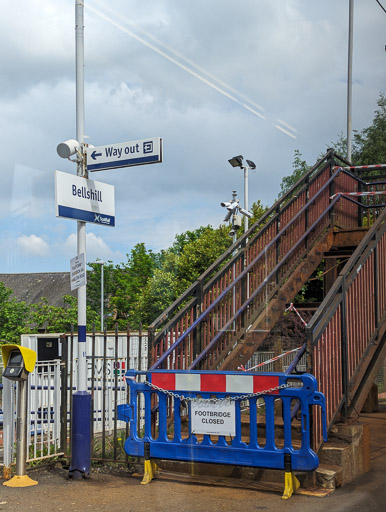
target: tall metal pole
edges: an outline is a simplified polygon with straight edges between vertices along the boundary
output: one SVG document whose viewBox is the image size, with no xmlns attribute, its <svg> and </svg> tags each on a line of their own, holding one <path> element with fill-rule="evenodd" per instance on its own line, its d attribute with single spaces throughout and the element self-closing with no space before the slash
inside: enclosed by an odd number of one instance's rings
<svg viewBox="0 0 386 512">
<path fill-rule="evenodd" d="M 86 329 L 86 285 L 78 287 L 78 375 L 77 390 L 73 395 L 72 436 L 72 459 L 69 471 L 69 476 L 77 479 L 89 477 L 91 461 L 91 396 L 87 389 Z M 83 159 L 84 135 L 84 8 L 84 0 L 75 0 L 75 25 L 76 47 L 76 137 L 81 146 L 81 153 L 77 161 L 77 176 L 87 178 L 87 173 Z M 77 255 L 84 253 L 86 262 L 86 222 L 77 221 Z"/>
<path fill-rule="evenodd" d="M 243 166 L 244 172 L 244 208 L 247 212 L 248 210 L 248 170 L 249 170 L 247 166 Z M 247 216 L 245 216 L 244 219 L 244 232 L 247 232 L 248 230 L 249 225 L 249 221 Z"/>
<path fill-rule="evenodd" d="M 101 262 L 101 330 L 103 333 L 104 329 L 104 262 Z"/>
<path fill-rule="evenodd" d="M 352 154 L 352 65 L 353 43 L 353 14 L 354 6 L 353 4 L 354 0 L 349 0 L 349 26 L 348 49 L 348 68 L 347 91 L 347 158 L 349 162 L 351 162 Z"/>
</svg>

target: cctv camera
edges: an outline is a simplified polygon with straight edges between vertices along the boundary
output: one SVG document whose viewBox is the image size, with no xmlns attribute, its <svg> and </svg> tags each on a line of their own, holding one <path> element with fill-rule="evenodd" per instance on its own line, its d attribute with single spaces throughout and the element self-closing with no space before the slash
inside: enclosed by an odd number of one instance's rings
<svg viewBox="0 0 386 512">
<path fill-rule="evenodd" d="M 77 140 L 73 139 L 70 139 L 58 144 L 57 148 L 57 152 L 60 157 L 64 158 L 68 158 L 76 153 L 79 148 L 80 148 L 80 144 Z"/>
<path fill-rule="evenodd" d="M 233 213 L 228 211 L 224 219 L 225 222 L 228 222 L 230 219 L 232 215 L 232 214 Z"/>
<path fill-rule="evenodd" d="M 230 205 L 226 207 L 228 211 L 232 212 L 237 209 L 239 205 L 238 201 L 233 201 L 229 204 Z"/>
<path fill-rule="evenodd" d="M 239 211 L 244 215 L 249 218 L 252 218 L 253 216 L 254 215 L 250 212 L 242 208 L 239 208 Z"/>
<path fill-rule="evenodd" d="M 236 233 L 236 230 L 235 229 L 231 229 L 229 233 L 229 236 L 233 237 Z"/>
<path fill-rule="evenodd" d="M 231 205 L 231 202 L 222 202 L 219 204 L 223 207 L 227 207 Z"/>
</svg>

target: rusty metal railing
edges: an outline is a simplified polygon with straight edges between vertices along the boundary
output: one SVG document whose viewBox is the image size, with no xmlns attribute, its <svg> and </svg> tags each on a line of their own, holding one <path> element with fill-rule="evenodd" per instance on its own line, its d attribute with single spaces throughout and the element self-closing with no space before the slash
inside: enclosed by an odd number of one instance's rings
<svg viewBox="0 0 386 512">
<path fill-rule="evenodd" d="M 332 195 L 359 191 L 366 183 L 358 177 L 340 168 L 336 169 L 335 164 L 344 160 L 337 157 L 331 149 L 310 171 L 231 247 L 172 305 L 149 327 L 149 337 L 151 352 L 152 368 L 183 369 L 197 367 L 196 358 L 200 357 L 200 369 L 211 368 L 229 352 L 262 308 L 277 292 L 280 286 L 323 233 L 334 225 L 347 228 L 357 227 L 362 222 L 361 212 L 366 210 L 365 202 L 331 199 Z"/>
<path fill-rule="evenodd" d="M 368 232 L 345 266 L 324 300 L 306 327 L 308 342 L 309 366 L 308 371 L 314 374 L 319 384 L 319 388 L 326 398 L 326 412 L 328 429 L 332 426 L 339 414 L 346 419 L 356 411 L 359 413 L 372 381 L 370 378 L 378 361 L 383 357 L 385 350 L 386 290 L 386 210 L 383 209 L 377 221 Z M 315 448 L 318 448 L 322 440 L 320 417 L 316 412 L 314 427 Z"/>
</svg>

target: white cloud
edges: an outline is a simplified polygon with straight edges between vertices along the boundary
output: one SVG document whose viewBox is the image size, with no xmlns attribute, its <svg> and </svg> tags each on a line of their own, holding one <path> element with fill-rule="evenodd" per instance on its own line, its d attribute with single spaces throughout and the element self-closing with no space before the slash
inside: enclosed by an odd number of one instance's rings
<svg viewBox="0 0 386 512">
<path fill-rule="evenodd" d="M 92 173 L 91 179 L 113 184 L 116 190 L 116 228 L 87 227 L 87 261 L 98 258 L 121 261 L 136 243 L 143 242 L 156 250 L 171 245 L 175 234 L 207 224 L 219 225 L 224 217 L 219 202 L 230 198 L 234 189 L 242 199 L 243 183 L 242 173 L 230 167 L 227 161 L 233 155 L 242 154 L 256 163 L 257 169 L 249 178 L 249 202 L 259 200 L 269 206 L 277 196 L 281 179 L 292 172 L 292 159 L 296 148 L 311 165 L 346 126 L 346 95 L 348 2 L 297 0 L 244 0 L 237 4 L 232 0 L 149 0 L 142 2 L 87 0 L 85 4 L 85 131 L 94 146 L 160 136 L 164 142 L 164 162 L 157 165 Z M 67 0 L 18 0 L 18 13 L 15 17 L 13 2 L 3 2 L 0 24 L 1 65 L 0 86 L 0 128 L 1 152 L 0 175 L 0 240 L 7 240 L 7 254 L 0 255 L 0 266 L 8 271 L 67 270 L 69 260 L 76 252 L 75 222 L 55 218 L 53 173 L 55 169 L 75 174 L 75 165 L 56 156 L 56 144 L 76 135 L 75 110 L 75 62 L 74 3 Z M 354 16 L 354 49 L 353 128 L 361 130 L 372 122 L 379 90 L 384 90 L 384 37 L 385 17 L 376 2 L 356 2 Z M 19 256 L 21 245 L 34 245 L 25 233 L 35 233 L 52 249 L 29 265 L 25 257 Z M 105 13 L 115 21 L 114 25 L 92 9 Z"/>
<path fill-rule="evenodd" d="M 122 254 L 118 251 L 112 251 L 102 237 L 96 235 L 92 232 L 86 232 L 86 258 L 87 262 L 95 261 L 97 259 L 106 260 L 115 260 L 122 257 Z M 70 234 L 63 243 L 62 249 L 69 258 L 71 258 L 75 256 L 77 252 L 77 234 Z"/>
<path fill-rule="evenodd" d="M 41 257 L 50 255 L 50 250 L 49 246 L 46 241 L 36 235 L 33 234 L 29 235 L 22 235 L 17 238 L 17 245 L 20 250 L 22 255 L 26 258 L 33 257 Z"/>
</svg>

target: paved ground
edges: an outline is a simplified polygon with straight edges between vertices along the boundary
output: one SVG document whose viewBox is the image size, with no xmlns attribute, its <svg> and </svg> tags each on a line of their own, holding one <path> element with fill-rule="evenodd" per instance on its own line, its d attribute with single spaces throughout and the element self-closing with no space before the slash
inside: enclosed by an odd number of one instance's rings
<svg viewBox="0 0 386 512">
<path fill-rule="evenodd" d="M 338 512 L 351 511 L 381 512 L 386 509 L 386 405 L 384 402 L 379 413 L 361 415 L 361 421 L 371 422 L 372 466 L 371 471 L 350 484 L 339 489 L 324 498 L 295 494 L 288 500 L 282 500 L 280 490 L 268 490 L 264 492 L 248 488 L 248 483 L 239 481 L 214 485 L 199 484 L 176 477 L 161 478 L 153 481 L 148 485 L 140 485 L 140 476 L 130 476 L 126 469 L 115 474 L 106 474 L 93 470 L 90 480 L 75 481 L 67 479 L 67 470 L 57 467 L 29 471 L 29 476 L 39 482 L 37 486 L 25 488 L 11 488 L 0 485 L 0 512 L 27 511 L 79 511 L 90 510 L 98 512 L 121 510 L 132 512 L 158 511 L 183 512 L 228 512 L 241 510 L 245 512 L 267 510 L 295 512 Z"/>
</svg>

